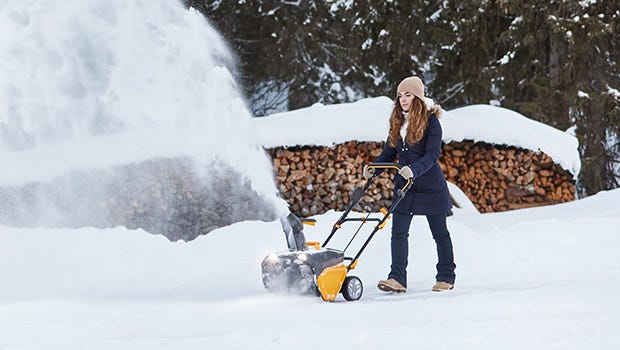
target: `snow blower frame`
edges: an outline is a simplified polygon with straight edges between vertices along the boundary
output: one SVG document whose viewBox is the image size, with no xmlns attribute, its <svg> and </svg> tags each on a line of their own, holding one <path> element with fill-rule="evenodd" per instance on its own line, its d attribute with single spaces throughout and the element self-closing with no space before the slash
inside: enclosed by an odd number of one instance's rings
<svg viewBox="0 0 620 350">
<path fill-rule="evenodd" d="M 363 187 L 355 187 L 351 195 L 350 202 L 347 208 L 333 226 L 332 231 L 323 243 L 317 242 L 307 242 L 303 232 L 303 224 L 314 225 L 316 221 L 312 219 L 300 219 L 292 213 L 288 215 L 286 219 L 281 219 L 282 228 L 285 233 L 289 250 L 270 254 L 261 262 L 263 284 L 268 291 L 285 291 L 297 293 L 314 293 L 326 301 L 334 301 L 340 292 L 347 301 L 359 300 L 363 292 L 363 284 L 357 276 L 347 276 L 347 273 L 355 268 L 361 255 L 376 233 L 385 226 L 387 220 L 393 211 L 413 184 L 409 178 L 404 187 L 396 191 L 395 197 L 389 209 L 381 208 L 382 217 L 371 218 L 369 213 L 363 218 L 347 218 L 355 205 L 363 198 L 373 179 L 379 172 L 375 170 L 400 170 L 400 166 L 393 163 L 373 163 L 367 166 L 375 171 L 376 175 L 367 180 Z M 340 250 L 326 247 L 328 243 L 345 222 L 360 222 L 359 226 L 344 249 Z M 352 257 L 345 257 L 345 252 L 356 237 L 360 230 L 368 221 L 377 223 L 358 252 Z"/>
</svg>

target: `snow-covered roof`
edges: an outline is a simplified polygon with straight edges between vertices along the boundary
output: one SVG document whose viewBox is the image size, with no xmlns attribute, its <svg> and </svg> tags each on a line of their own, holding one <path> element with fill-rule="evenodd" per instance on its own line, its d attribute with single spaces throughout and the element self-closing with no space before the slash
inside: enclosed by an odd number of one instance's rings
<svg viewBox="0 0 620 350">
<path fill-rule="evenodd" d="M 264 148 L 300 146 L 330 146 L 350 141 L 385 141 L 389 127 L 388 120 L 394 101 L 386 96 L 360 100 L 356 102 L 333 105 L 318 104 L 305 108 L 254 119 Z M 441 120 L 444 142 L 470 140 L 500 145 L 515 146 L 535 151 L 543 151 L 576 177 L 580 170 L 580 160 L 578 150 L 578 140 L 572 135 L 505 108 L 488 105 L 473 105 L 444 112 Z"/>
</svg>

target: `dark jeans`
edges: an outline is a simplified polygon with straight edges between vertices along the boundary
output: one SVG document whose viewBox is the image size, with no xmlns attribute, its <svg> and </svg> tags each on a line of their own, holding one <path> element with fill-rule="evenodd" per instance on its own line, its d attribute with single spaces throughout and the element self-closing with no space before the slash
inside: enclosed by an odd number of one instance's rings
<svg viewBox="0 0 620 350">
<path fill-rule="evenodd" d="M 407 283 L 408 245 L 409 228 L 412 220 L 412 214 L 394 212 L 393 216 L 391 242 L 391 249 L 392 263 L 390 272 L 388 278 L 393 278 L 406 287 Z M 453 248 L 449 232 L 446 223 L 446 214 L 441 214 L 437 215 L 426 215 L 437 249 L 438 259 L 436 280 L 454 284 L 455 280 L 455 270 L 456 266 L 454 262 L 453 252 Z"/>
</svg>

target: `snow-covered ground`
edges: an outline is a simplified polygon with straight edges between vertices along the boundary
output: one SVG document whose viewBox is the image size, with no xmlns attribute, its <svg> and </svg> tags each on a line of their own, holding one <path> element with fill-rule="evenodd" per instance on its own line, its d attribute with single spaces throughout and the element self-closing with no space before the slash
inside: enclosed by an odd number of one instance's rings
<svg viewBox="0 0 620 350">
<path fill-rule="evenodd" d="M 122 227 L 65 229 L 0 227 L 0 349 L 302 349 L 337 348 L 560 349 L 619 348 L 620 311 L 617 249 L 620 220 L 620 189 L 570 203 L 494 214 L 478 214 L 460 190 L 450 187 L 462 206 L 448 221 L 455 247 L 457 277 L 456 290 L 439 294 L 430 292 L 435 272 L 435 246 L 423 217 L 415 217 L 412 228 L 408 294 L 383 294 L 374 285 L 386 276 L 389 265 L 389 223 L 368 247 L 354 272 L 364 281 L 366 289 L 361 301 L 327 303 L 316 297 L 268 294 L 262 287 L 260 263 L 265 256 L 286 246 L 279 222 L 240 222 L 214 231 L 191 242 L 169 242 L 165 237 Z M 105 169 L 159 157 L 190 157 L 199 161 L 227 159 L 250 179 L 255 190 L 278 203 L 269 161 L 260 147 L 324 144 L 353 140 L 382 141 L 387 134 L 387 119 L 392 102 L 387 96 L 334 106 L 320 105 L 252 121 L 225 66 L 229 55 L 224 43 L 197 12 L 184 9 L 180 2 L 163 0 L 63 2 L 11 0 L 0 6 L 0 161 L 0 186 L 21 186 L 36 181 L 51 181 L 74 171 Z M 442 121 L 445 140 L 470 139 L 543 150 L 575 175 L 580 171 L 575 137 L 503 109 L 489 106 L 472 106 L 447 112 Z M 307 229 L 307 240 L 323 240 L 340 213 L 330 212 L 316 217 L 318 225 Z M 345 226 L 333 241 L 333 247 L 343 247 L 354 227 Z M 360 241 L 350 247 L 354 253 Z"/>
<path fill-rule="evenodd" d="M 385 294 L 374 286 L 389 270 L 389 225 L 376 236 L 353 272 L 366 284 L 361 301 L 347 302 L 340 296 L 332 304 L 315 297 L 268 294 L 261 285 L 260 261 L 270 252 L 285 249 L 285 241 L 278 222 L 241 222 L 215 231 L 188 243 L 167 241 L 164 237 L 125 229 L 20 229 L 0 226 L 0 335 L 0 349 L 251 349 L 384 348 L 388 345 L 400 349 L 422 348 L 475 349 L 562 349 L 619 348 L 620 304 L 617 292 L 620 287 L 616 274 L 620 271 L 617 247 L 620 242 L 617 229 L 620 225 L 620 189 L 570 203 L 492 214 L 477 214 L 460 210 L 447 221 L 454 241 L 457 270 L 456 290 L 442 294 L 429 291 L 434 281 L 435 246 L 423 217 L 415 217 L 412 228 L 408 293 L 399 295 Z M 340 213 L 332 212 L 316 217 L 319 225 L 305 229 L 308 240 L 323 240 Z M 341 245 L 355 228 L 345 226 L 334 247 Z"/>
</svg>

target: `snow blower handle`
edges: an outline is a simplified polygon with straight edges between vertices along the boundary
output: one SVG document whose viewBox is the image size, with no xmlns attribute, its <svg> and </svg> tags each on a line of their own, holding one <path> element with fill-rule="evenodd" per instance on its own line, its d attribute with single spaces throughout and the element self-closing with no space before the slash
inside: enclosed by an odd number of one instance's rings
<svg viewBox="0 0 620 350">
<path fill-rule="evenodd" d="M 378 163 L 372 163 L 368 165 L 369 170 L 373 168 L 374 174 L 372 178 L 368 179 L 364 187 L 364 191 L 370 186 L 371 179 L 379 175 L 381 173 L 376 171 L 378 169 L 384 170 L 387 169 L 394 169 L 400 172 L 401 166 L 395 163 L 386 163 L 380 162 Z M 410 177 L 405 184 L 402 189 L 397 190 L 396 195 L 401 198 L 404 197 L 405 193 L 409 190 L 412 185 L 412 181 Z M 363 197 L 363 192 L 362 195 Z"/>
<path fill-rule="evenodd" d="M 397 190 L 394 198 L 390 207 L 387 211 L 382 210 L 383 216 L 369 235 L 357 254 L 351 259 L 351 263 L 347 267 L 347 271 L 354 269 L 357 264 L 359 258 L 378 230 L 383 228 L 386 221 L 397 206 L 404 197 L 406 193 L 411 187 L 413 182 L 411 178 L 409 178 L 403 187 Z M 397 164 L 393 163 L 372 163 L 367 167 L 377 169 L 392 169 L 400 171 L 401 167 Z M 369 178 L 367 185 L 370 181 Z"/>
<path fill-rule="evenodd" d="M 342 222 L 347 216 L 352 209 L 362 198 L 370 186 L 373 178 L 377 176 L 381 172 L 377 172 L 376 169 L 382 169 L 380 170 L 391 169 L 400 171 L 401 167 L 395 163 L 372 163 L 367 166 L 370 170 L 371 168 L 375 174 L 371 178 L 367 179 L 365 185 L 362 187 L 355 187 L 350 197 L 350 202 L 348 207 L 334 226 L 339 226 Z M 397 199 L 398 200 L 402 199 L 407 191 L 408 191 L 412 184 L 412 180 L 408 178 L 405 185 L 402 189 L 398 189 L 396 193 Z"/>
<path fill-rule="evenodd" d="M 375 175 L 368 179 L 363 187 L 355 187 L 350 197 L 350 203 L 343 213 L 333 226 L 330 234 L 322 245 L 323 247 L 327 245 L 335 233 L 341 226 L 353 208 L 361 199 L 364 195 L 366 191 L 370 186 L 373 178 L 380 174 L 376 172 L 376 169 L 380 169 L 384 170 L 387 169 L 400 170 L 401 168 L 397 163 L 370 163 L 367 168 L 375 170 Z M 412 180 L 408 178 L 405 185 L 402 189 L 398 189 L 396 193 L 396 197 L 390 210 L 391 211 L 405 195 L 406 192 L 408 191 L 412 184 Z M 384 217 L 384 221 L 390 215 L 388 214 Z"/>
</svg>

